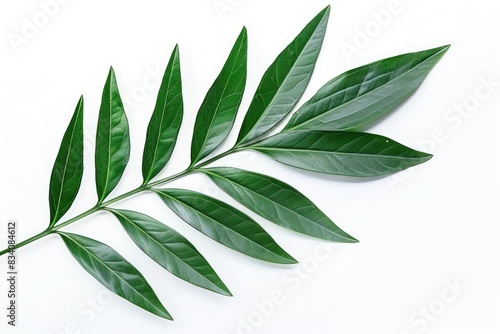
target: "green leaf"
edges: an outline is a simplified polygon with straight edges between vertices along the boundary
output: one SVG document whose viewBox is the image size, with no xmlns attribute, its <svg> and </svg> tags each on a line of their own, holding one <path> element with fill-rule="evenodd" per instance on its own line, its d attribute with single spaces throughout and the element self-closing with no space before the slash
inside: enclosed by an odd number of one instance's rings
<svg viewBox="0 0 500 334">
<path fill-rule="evenodd" d="M 363 177 L 378 176 L 396 172 L 424 162 L 430 159 L 432 155 L 413 150 L 390 139 L 382 136 L 366 133 L 327 131 L 293 131 L 279 134 L 268 138 L 249 147 L 267 155 L 278 161 L 288 165 L 316 172 L 348 176 Z"/>
<path fill-rule="evenodd" d="M 251 210 L 265 218 L 281 226 L 303 234 L 326 240 L 342 242 L 356 242 L 358 241 L 343 231 L 337 226 L 313 203 L 296 189 L 285 183 L 269 176 L 235 168 L 218 167 L 199 170 L 211 178 L 214 183 L 233 198 Z"/>
<path fill-rule="evenodd" d="M 162 80 L 154 110 L 148 126 L 143 155 L 142 168 L 144 183 L 148 182 L 160 172 L 165 166 L 169 160 L 173 151 L 181 125 L 183 114 L 183 103 L 179 53 L 177 44 L 173 51 Z"/>
<path fill-rule="evenodd" d="M 192 165 L 207 156 L 217 148 L 226 138 L 230 132 L 234 123 L 238 109 L 242 99 L 245 87 L 247 70 L 247 33 L 246 28 L 243 28 L 233 47 L 229 56 L 223 68 L 208 92 L 198 112 L 195 123 L 191 149 L 191 155 Z"/>
<path fill-rule="evenodd" d="M 357 130 L 362 129 L 385 114 L 392 110 L 415 92 L 429 73 L 450 47 L 448 45 L 429 50 L 401 55 L 377 61 L 349 71 L 333 79 L 326 84 L 292 116 L 284 131 L 293 130 Z"/>
<path fill-rule="evenodd" d="M 51 174 L 49 189 L 50 227 L 54 226 L 59 219 L 69 210 L 76 197 L 80 187 L 83 175 L 83 95 L 79 100 L 71 120 L 63 137 Z"/>
<path fill-rule="evenodd" d="M 296 260 L 284 251 L 262 227 L 245 214 L 227 204 L 216 199 L 203 194 L 187 190 L 179 189 L 154 189 L 166 205 L 170 207 L 179 217 L 198 230 L 213 239 L 228 247 L 255 258 L 270 262 L 276 263 L 287 264 L 296 263 Z"/>
<path fill-rule="evenodd" d="M 210 265 L 189 241 L 176 231 L 149 216 L 134 211 L 110 209 L 106 209 L 115 215 L 131 238 L 137 245 L 142 250 L 155 261 L 167 270 L 176 276 L 190 283 L 221 294 L 230 296 L 231 293 Z"/>
<path fill-rule="evenodd" d="M 113 249 L 102 243 L 86 237 L 74 234 L 58 232 L 68 248 L 70 252 L 85 270 L 108 289 L 132 303 L 160 317 L 170 320 L 173 319 L 161 303 L 153 290 L 141 273 L 131 264 Z"/>
<path fill-rule="evenodd" d="M 124 110 L 123 104 L 119 93 L 113 68 L 111 68 L 106 82 L 104 87 L 97 128 L 96 142 L 95 163 L 96 183 L 98 198 L 100 204 L 115 187 L 121 178 L 129 159 L 130 151 L 130 145 L 128 123 Z"/>
<path fill-rule="evenodd" d="M 278 123 L 289 113 L 299 100 L 308 84 L 311 77 L 321 48 L 327 25 L 330 9 L 329 5 L 315 17 L 301 32 L 281 53 L 265 73 L 257 89 L 241 127 L 237 142 L 238 145 L 246 144 L 268 131 Z"/>
</svg>

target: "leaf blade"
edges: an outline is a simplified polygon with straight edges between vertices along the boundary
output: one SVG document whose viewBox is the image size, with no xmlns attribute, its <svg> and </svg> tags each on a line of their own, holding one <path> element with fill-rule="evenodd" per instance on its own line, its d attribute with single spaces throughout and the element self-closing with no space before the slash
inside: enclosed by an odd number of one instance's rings
<svg viewBox="0 0 500 334">
<path fill-rule="evenodd" d="M 380 176 L 406 169 L 424 162 L 430 159 L 432 155 L 413 150 L 385 137 L 367 133 L 330 131 L 292 131 L 275 135 L 255 144 L 249 148 L 265 154 L 282 163 L 292 166 L 316 172 L 337 175 L 359 177 L 367 177 Z"/>
<path fill-rule="evenodd" d="M 201 105 L 196 118 L 191 149 L 191 165 L 206 157 L 218 147 L 227 137 L 233 126 L 237 112 L 242 100 L 246 82 L 247 66 L 247 33 L 246 28 L 243 28 L 234 45 L 221 71 L 206 95 Z"/>
<path fill-rule="evenodd" d="M 182 219 L 193 227 L 211 238 L 228 247 L 249 256 L 265 261 L 276 263 L 287 264 L 296 263 L 296 260 L 284 251 L 262 227 L 245 214 L 223 202 L 200 193 L 187 190 L 177 189 L 154 189 L 154 192 L 158 194 L 164 203 Z"/>
<path fill-rule="evenodd" d="M 148 182 L 160 172 L 168 162 L 171 156 L 175 146 L 181 125 L 183 116 L 183 102 L 179 50 L 178 45 L 176 45 L 172 53 L 163 77 L 157 97 L 156 104 L 147 129 L 146 140 L 143 153 L 142 168 L 143 180 L 144 184 Z"/>
<path fill-rule="evenodd" d="M 286 183 L 266 175 L 235 168 L 219 167 L 200 169 L 205 174 L 220 188 L 244 206 L 270 221 L 285 228 L 310 236 L 325 240 L 341 242 L 357 242 L 357 240 L 343 231 L 330 220 L 319 208 L 300 192 Z"/>
<path fill-rule="evenodd" d="M 92 276 L 103 285 L 111 291 L 135 305 L 147 311 L 165 319 L 172 320 L 172 318 L 168 312 L 163 306 L 149 284 L 140 272 L 132 265 L 112 248 L 104 244 L 93 239 L 74 234 L 58 232 L 71 253 L 82 267 Z"/>
<path fill-rule="evenodd" d="M 272 128 L 286 116 L 298 102 L 309 82 L 323 41 L 330 11 L 330 5 L 312 19 L 293 41 L 285 48 L 266 71 L 261 80 L 242 124 L 237 141 L 237 145 L 247 144 Z"/>
<path fill-rule="evenodd" d="M 83 175 L 83 145 L 84 140 L 83 135 L 83 112 L 84 102 L 82 96 L 79 100 L 71 120 L 65 132 L 52 170 L 49 187 L 49 199 L 50 219 L 49 228 L 53 227 L 57 222 L 69 209 L 73 203 L 78 193 L 81 183 Z"/>
<path fill-rule="evenodd" d="M 116 186 L 121 178 L 129 159 L 130 153 L 130 144 L 128 122 L 118 88 L 113 68 L 111 68 L 109 72 L 103 92 L 98 122 L 96 138 L 95 165 L 95 170 L 96 186 L 99 205 Z"/>
<path fill-rule="evenodd" d="M 386 114 L 413 94 L 418 88 L 432 69 L 447 51 L 450 45 L 412 53 L 404 54 L 384 59 L 353 69 L 342 74 L 333 79 L 326 84 L 292 116 L 284 131 L 297 130 L 361 130 L 374 121 Z"/>
<path fill-rule="evenodd" d="M 149 216 L 134 211 L 113 209 L 106 209 L 113 214 L 120 222 L 128 234 L 138 247 L 156 262 L 164 268 L 176 276 L 190 283 L 214 292 L 231 297 L 231 293 L 207 261 L 189 241 L 176 231 Z"/>
</svg>

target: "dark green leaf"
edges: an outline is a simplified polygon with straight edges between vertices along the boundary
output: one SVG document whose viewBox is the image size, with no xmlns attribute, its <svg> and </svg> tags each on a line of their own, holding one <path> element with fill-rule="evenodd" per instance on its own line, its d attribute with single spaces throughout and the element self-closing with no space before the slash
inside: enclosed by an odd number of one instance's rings
<svg viewBox="0 0 500 334">
<path fill-rule="evenodd" d="M 333 79 L 325 85 L 307 102 L 294 114 L 284 130 L 351 130 L 362 129 L 385 114 L 392 110 L 416 91 L 427 75 L 446 52 L 450 46 L 444 46 L 439 48 L 413 53 L 405 54 L 377 61 L 349 71 Z"/>
<path fill-rule="evenodd" d="M 316 16 L 288 46 L 281 53 L 265 73 L 257 89 L 248 111 L 244 118 L 237 142 L 239 145 L 248 143 L 271 129 L 289 113 L 299 100 L 308 84 L 313 72 L 322 44 L 328 20 L 330 9 L 329 5 Z"/>
<path fill-rule="evenodd" d="M 162 80 L 154 110 L 148 126 L 143 155 L 142 168 L 144 183 L 148 182 L 160 172 L 165 166 L 169 160 L 173 151 L 181 125 L 183 114 L 183 103 L 179 53 L 178 45 L 173 51 Z"/>
<path fill-rule="evenodd" d="M 101 203 L 105 198 L 115 187 L 121 178 L 129 159 L 130 151 L 130 145 L 128 123 L 121 98 L 119 93 L 113 68 L 111 68 L 104 88 L 99 115 L 97 130 L 96 142 L 95 163 L 96 183 L 98 198 L 98 203 Z"/>
<path fill-rule="evenodd" d="M 180 278 L 193 284 L 224 295 L 232 295 L 224 284 L 216 273 L 205 259 L 188 240 L 176 231 L 166 226 L 160 222 L 146 215 L 137 212 L 125 210 L 107 209 L 116 216 L 130 237 L 137 245 L 142 250 L 155 261 L 170 272 Z"/>
<path fill-rule="evenodd" d="M 400 144 L 388 138 L 377 135 L 366 133 L 327 131 L 293 131 L 279 134 L 266 139 L 249 147 L 267 155 L 278 161 L 291 166 L 322 173 L 361 177 L 378 176 L 396 172 L 429 160 L 432 155 L 416 151 Z"/>
<path fill-rule="evenodd" d="M 102 243 L 89 238 L 74 234 L 58 232 L 71 253 L 84 269 L 108 289 L 132 303 L 160 317 L 171 320 L 173 319 L 161 303 L 149 284 L 140 272 L 131 264 L 113 249 Z"/>
<path fill-rule="evenodd" d="M 237 112 L 243 96 L 246 81 L 247 67 L 247 33 L 245 28 L 243 28 L 231 51 L 231 52 L 223 68 L 208 92 L 197 114 L 193 136 L 191 150 L 191 155 L 192 165 L 207 156 L 223 142 L 231 131 Z"/>
<path fill-rule="evenodd" d="M 251 210 L 265 218 L 281 226 L 300 233 L 326 240 L 342 242 L 358 242 L 338 227 L 318 208 L 306 197 L 297 190 L 289 185 L 272 177 L 244 170 L 232 168 L 217 167 L 199 170 L 207 175 L 223 190 L 236 200 Z"/>
<path fill-rule="evenodd" d="M 49 227 L 54 226 L 57 221 L 68 211 L 77 195 L 81 184 L 83 173 L 83 95 L 77 105 L 72 118 L 64 135 L 53 167 L 50 180 L 49 193 L 50 221 Z"/>
<path fill-rule="evenodd" d="M 270 262 L 286 264 L 296 263 L 296 261 L 280 247 L 264 229 L 253 220 L 245 214 L 225 203 L 200 193 L 187 190 L 177 189 L 154 190 L 167 205 L 181 218 L 193 227 L 215 240 L 228 247 L 255 258 Z"/>
</svg>

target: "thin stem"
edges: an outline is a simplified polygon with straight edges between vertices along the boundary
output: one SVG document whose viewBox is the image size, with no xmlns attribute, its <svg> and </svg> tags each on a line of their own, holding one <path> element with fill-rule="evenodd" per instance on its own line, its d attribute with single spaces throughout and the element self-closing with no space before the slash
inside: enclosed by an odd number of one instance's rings
<svg viewBox="0 0 500 334">
<path fill-rule="evenodd" d="M 51 233 L 51 231 L 50 230 L 46 230 L 36 235 L 17 244 L 16 244 L 14 248 L 9 248 L 5 249 L 0 252 L 0 256 L 5 254 L 9 252 L 12 249 L 17 249 L 21 247 L 39 239 Z"/>
<path fill-rule="evenodd" d="M 8 248 L 0 251 L 0 256 L 1 256 L 7 253 L 12 249 L 18 249 L 55 232 L 60 229 L 76 222 L 96 212 L 104 209 L 108 206 L 151 188 L 159 186 L 183 177 L 197 171 L 197 169 L 207 165 L 233 153 L 240 151 L 243 147 L 235 146 L 229 150 L 194 166 L 190 166 L 183 171 L 157 181 L 142 185 L 136 188 L 116 197 L 98 204 L 84 212 L 64 222 L 48 228 L 42 232 L 31 237 L 15 245 L 15 248 Z"/>
</svg>

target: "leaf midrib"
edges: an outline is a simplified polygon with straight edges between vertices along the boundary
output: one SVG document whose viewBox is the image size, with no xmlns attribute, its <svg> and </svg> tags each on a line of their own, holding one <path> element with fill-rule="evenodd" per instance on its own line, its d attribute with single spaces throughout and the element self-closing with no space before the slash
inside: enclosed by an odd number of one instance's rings
<svg viewBox="0 0 500 334">
<path fill-rule="evenodd" d="M 190 268 L 201 276 L 204 280 L 209 282 L 215 285 L 215 283 L 211 281 L 202 274 L 197 270 L 186 262 L 181 258 L 174 253 L 169 250 L 165 247 L 157 240 L 148 234 L 142 229 L 139 227 L 140 226 L 119 212 L 114 210 L 109 210 L 112 212 L 119 215 L 129 222 L 131 224 L 136 227 L 137 230 L 139 231 L 149 239 L 154 241 L 155 243 L 159 245 L 161 249 L 163 249 L 181 262 L 186 266 Z M 165 268 L 169 271 L 173 274 L 169 269 Z M 178 275 L 174 274 L 174 275 L 179 277 Z M 188 281 L 190 283 L 194 283 L 189 281 Z"/>
<path fill-rule="evenodd" d="M 212 117 L 211 118 L 210 123 L 208 127 L 199 151 L 196 157 L 195 162 L 199 161 L 200 157 L 204 153 L 208 139 L 209 133 L 212 128 L 212 126 L 215 121 L 220 106 L 223 99 L 221 98 L 217 101 L 217 107 L 216 105 L 215 110 Z M 225 82 L 221 95 L 221 97 L 225 95 L 230 80 L 229 79 Z M 231 70 L 229 76 L 230 79 L 233 75 L 233 72 L 234 68 L 237 67 L 238 63 L 234 61 L 233 60 L 233 65 L 231 66 Z M 239 44 L 237 55 L 236 53 L 235 59 L 238 59 L 240 56 L 241 50 L 243 46 L 242 43 Z M 216 80 L 216 82 L 219 78 L 219 76 Z M 224 66 L 223 69 L 224 71 Z"/>
<path fill-rule="evenodd" d="M 179 203 L 183 206 L 187 206 L 189 207 L 194 211 L 205 217 L 226 229 L 235 233 L 244 239 L 249 241 L 252 244 L 256 245 L 260 248 L 265 250 L 265 251 L 275 255 L 281 258 L 288 259 L 276 253 L 275 253 L 254 241 L 250 239 L 236 231 L 215 220 L 211 217 L 195 208 L 170 195 L 171 194 L 165 194 L 164 192 L 160 192 L 160 194 L 163 194 L 170 198 L 170 199 Z M 192 224 L 187 223 L 190 225 Z"/>
<path fill-rule="evenodd" d="M 232 180 L 214 173 L 213 172 L 209 172 L 205 170 L 208 174 L 214 175 L 225 179 L 231 183 L 234 184 L 239 185 L 246 189 L 250 192 L 257 195 L 259 198 L 263 198 L 273 203 L 289 212 L 290 212 L 299 216 L 310 222 L 314 225 L 319 227 L 323 230 L 333 233 L 339 237 L 343 239 L 349 239 L 337 234 L 336 232 L 329 230 L 325 227 L 321 225 L 316 223 L 316 221 L 309 218 L 301 214 L 295 212 L 284 206 L 280 203 L 273 201 L 266 197 L 247 187 L 235 182 Z"/>
<path fill-rule="evenodd" d="M 173 60 L 171 69 L 166 87 L 167 92 L 167 96 L 163 101 L 163 107 L 161 112 L 161 116 L 158 133 L 156 140 L 155 146 L 154 146 L 152 162 L 150 167 L 149 170 L 147 179 L 151 179 L 151 176 L 155 167 L 156 161 L 156 156 L 158 151 L 159 143 L 162 132 L 162 126 L 164 121 L 167 103 L 167 97 L 169 96 L 168 92 L 170 88 L 170 84 L 172 79 L 174 70 L 177 64 L 176 62 L 178 57 L 177 58 L 177 53 L 176 53 Z M 160 89 L 161 91 L 161 86 Z"/>
<path fill-rule="evenodd" d="M 83 250 L 90 255 L 110 271 L 115 276 L 121 281 L 125 283 L 128 286 L 138 295 L 143 299 L 161 314 L 165 315 L 164 311 L 160 309 L 151 302 L 141 293 L 137 290 L 119 275 L 111 268 L 104 262 L 99 259 L 96 255 L 89 251 L 81 244 L 76 240 L 67 234 L 62 234 L 66 237 L 72 241 Z"/>
<path fill-rule="evenodd" d="M 65 182 L 65 178 L 68 164 L 69 158 L 71 154 L 71 149 L 75 131 L 76 128 L 78 123 L 78 119 L 81 111 L 81 106 L 79 106 L 77 114 L 75 118 L 75 123 L 72 129 L 69 144 L 68 152 L 66 156 L 65 165 L 64 164 L 63 174 L 61 178 L 61 186 L 59 190 L 59 193 L 57 205 L 55 209 L 53 220 L 52 219 L 51 225 L 57 222 L 58 218 L 59 208 L 60 208 L 62 195 Z"/>
<path fill-rule="evenodd" d="M 307 48 L 311 41 L 313 36 L 317 33 L 318 29 L 325 17 L 325 13 L 311 35 L 311 37 L 299 53 L 289 71 L 287 71 L 285 80 L 281 83 L 277 91 L 271 100 L 266 106 L 264 110 L 259 117 L 247 134 L 243 137 L 240 143 L 245 143 L 249 141 L 247 139 L 251 134 L 256 132 L 255 128 L 261 121 L 266 113 L 270 108 L 273 103 L 281 92 L 284 85 L 284 82 L 288 80 L 289 75 L 295 68 L 295 66 L 303 54 L 305 49 Z M 259 135 L 259 136 L 263 134 L 269 130 L 266 130 L 265 132 Z M 256 139 L 255 138 L 249 139 L 251 140 Z M 282 52 L 283 54 L 286 49 Z M 276 58 L 275 62 L 278 60 Z M 311 74 L 308 75 L 311 77 Z"/>
<path fill-rule="evenodd" d="M 384 158 L 391 158 L 408 160 L 409 159 L 413 160 L 414 159 L 418 160 L 419 159 L 425 159 L 427 156 L 421 157 L 405 157 L 380 154 L 357 153 L 324 151 L 306 149 L 286 148 L 264 147 L 255 146 L 247 148 L 252 149 L 259 151 L 283 151 L 314 152 L 329 154 L 340 155 L 349 155 L 370 156 L 374 156 Z"/>
<path fill-rule="evenodd" d="M 440 51 L 430 56 L 418 64 L 402 74 L 390 80 L 386 83 L 372 90 L 368 91 L 364 94 L 358 95 L 354 98 L 327 111 L 329 113 L 333 112 L 338 109 L 342 108 L 352 103 L 353 103 L 371 93 L 376 92 L 381 89 L 390 84 L 394 81 L 402 77 L 415 70 L 419 67 L 429 62 L 433 58 L 438 55 L 440 55 L 443 50 Z M 321 113 L 305 121 L 294 126 L 284 130 L 284 132 L 300 129 L 303 126 L 324 116 L 324 113 Z M 388 96 L 384 96 L 379 100 L 377 102 L 387 97 Z M 349 88 L 353 86 L 347 87 Z"/>
<path fill-rule="evenodd" d="M 115 80 L 113 79 L 114 75 L 113 73 L 110 78 L 110 82 L 108 90 L 109 106 L 109 120 L 108 143 L 108 153 L 105 179 L 104 187 L 102 192 L 100 202 L 102 202 L 106 196 L 107 188 L 108 190 L 109 181 L 109 177 L 111 166 L 111 140 L 112 134 L 111 136 L 112 130 L 112 117 L 113 111 L 112 113 L 113 108 L 112 101 L 112 92 L 111 92 L 113 84 Z"/>
</svg>

